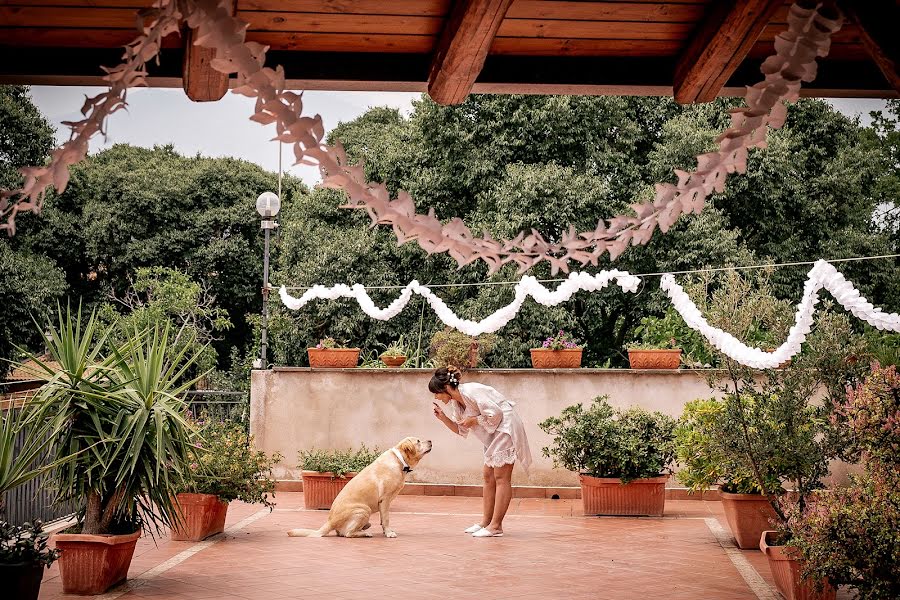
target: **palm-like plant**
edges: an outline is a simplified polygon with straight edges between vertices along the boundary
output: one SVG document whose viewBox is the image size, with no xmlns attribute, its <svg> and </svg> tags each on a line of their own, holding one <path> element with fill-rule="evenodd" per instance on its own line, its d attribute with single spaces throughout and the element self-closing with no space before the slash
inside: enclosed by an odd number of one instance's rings
<svg viewBox="0 0 900 600">
<path fill-rule="evenodd" d="M 26 404 L 20 408 L 10 407 L 4 411 L 0 409 L 0 521 L 5 515 L 5 496 L 6 492 L 35 478 L 59 464 L 43 466 L 41 459 L 47 452 L 52 438 L 49 423 L 35 423 L 31 416 L 32 412 Z"/>
<path fill-rule="evenodd" d="M 41 367 L 46 383 L 35 397 L 42 417 L 54 427 L 55 439 L 52 449 L 56 458 L 75 457 L 53 472 L 59 501 L 73 500 L 84 505 L 81 533 L 94 534 L 135 531 L 141 521 L 159 525 L 172 525 L 178 517 L 171 499 L 182 481 L 193 430 L 183 417 L 184 405 L 179 396 L 197 380 L 185 377 L 204 348 L 191 352 L 191 344 L 180 345 L 181 350 L 173 350 L 168 326 L 133 332 L 130 339 L 104 353 L 108 338 L 106 332 L 99 331 L 94 313 L 84 326 L 80 308 L 77 312 L 58 310 L 58 323 L 50 325 L 48 354 L 61 366 L 58 371 L 32 357 Z"/>
</svg>

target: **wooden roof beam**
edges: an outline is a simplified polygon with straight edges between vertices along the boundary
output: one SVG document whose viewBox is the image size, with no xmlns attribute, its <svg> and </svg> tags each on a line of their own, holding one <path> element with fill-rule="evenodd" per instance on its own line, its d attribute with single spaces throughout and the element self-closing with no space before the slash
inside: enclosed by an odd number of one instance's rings
<svg viewBox="0 0 900 600">
<path fill-rule="evenodd" d="M 224 97 L 229 88 L 229 76 L 213 69 L 210 65 L 211 61 L 216 57 L 216 50 L 195 45 L 197 30 L 185 29 L 182 34 L 184 49 L 182 69 L 182 86 L 186 94 L 192 101 L 199 102 L 217 101 Z M 231 0 L 230 9 L 232 16 L 235 10 L 235 0 Z"/>
<path fill-rule="evenodd" d="M 435 102 L 445 105 L 462 103 L 470 92 L 483 67 L 493 41 L 512 0 L 456 0 L 442 31 L 433 56 L 428 79 L 428 93 Z"/>
<path fill-rule="evenodd" d="M 713 101 L 735 71 L 745 59 L 759 36 L 778 8 L 783 5 L 783 0 L 716 0 L 677 61 L 673 85 L 675 100 L 682 104 Z"/>
<path fill-rule="evenodd" d="M 900 92 L 900 38 L 897 34 L 897 26 L 900 22 L 900 6 L 893 0 L 870 0 L 865 2 L 849 1 L 840 2 L 840 6 L 844 11 L 859 27 L 861 41 L 869 54 L 893 89 Z"/>
</svg>

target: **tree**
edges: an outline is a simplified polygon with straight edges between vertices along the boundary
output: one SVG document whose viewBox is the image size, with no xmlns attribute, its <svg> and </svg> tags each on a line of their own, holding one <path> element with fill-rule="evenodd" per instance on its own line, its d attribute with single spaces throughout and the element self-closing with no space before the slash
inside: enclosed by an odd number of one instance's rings
<svg viewBox="0 0 900 600">
<path fill-rule="evenodd" d="M 179 269 L 207 288 L 235 326 L 213 344 L 221 358 L 227 360 L 230 347 L 246 348 L 252 331 L 245 315 L 259 311 L 262 274 L 262 239 L 254 201 L 261 192 L 277 188 L 275 175 L 244 161 L 228 158 L 182 157 L 170 145 L 148 149 L 118 144 L 93 156 L 73 168 L 69 186 L 62 195 L 50 195 L 40 216 L 24 215 L 15 240 L 20 246 L 52 258 L 64 269 L 73 294 L 83 297 L 88 304 L 101 303 L 110 293 L 120 296 L 128 289 L 137 268 L 161 266 Z M 295 178 L 284 179 L 285 204 L 305 189 Z"/>
<path fill-rule="evenodd" d="M 10 239 L 1 239 L 0 244 L 0 304 L 4 315 L 0 322 L 0 378 L 6 375 L 10 366 L 9 360 L 17 358 L 17 346 L 38 350 L 42 344 L 41 337 L 34 327 L 32 317 L 42 321 L 66 290 L 65 277 L 51 259 L 25 250 L 17 250 Z M 53 130 L 31 101 L 25 86 L 0 86 L 0 187 L 7 188 L 16 186 L 22 181 L 18 169 L 24 166 L 43 163 L 53 144 Z"/>
</svg>

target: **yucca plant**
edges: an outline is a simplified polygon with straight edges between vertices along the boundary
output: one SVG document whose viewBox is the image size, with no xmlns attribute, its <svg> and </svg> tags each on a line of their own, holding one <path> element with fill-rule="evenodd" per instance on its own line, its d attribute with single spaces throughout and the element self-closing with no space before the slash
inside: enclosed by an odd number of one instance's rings
<svg viewBox="0 0 900 600">
<path fill-rule="evenodd" d="M 36 401 L 43 416 L 54 428 L 53 458 L 74 457 L 53 472 L 58 501 L 72 500 L 82 505 L 81 532 L 87 534 L 132 533 L 140 523 L 171 526 L 178 516 L 171 500 L 183 481 L 193 429 L 184 419 L 184 404 L 179 396 L 197 380 L 186 376 L 204 349 L 191 351 L 191 344 L 182 345 L 180 350 L 173 350 L 168 325 L 134 331 L 128 340 L 107 349 L 107 333 L 99 330 L 94 313 L 84 323 L 80 308 L 76 311 L 59 309 L 57 323 L 50 323 L 48 354 L 61 366 L 57 371 L 31 356 L 43 369 L 46 383 L 37 394 Z"/>
</svg>

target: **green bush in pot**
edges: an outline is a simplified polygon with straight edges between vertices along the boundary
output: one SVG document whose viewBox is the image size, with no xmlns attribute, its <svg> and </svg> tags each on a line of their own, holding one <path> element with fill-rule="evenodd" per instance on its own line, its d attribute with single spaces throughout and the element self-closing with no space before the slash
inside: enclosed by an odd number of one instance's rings
<svg viewBox="0 0 900 600">
<path fill-rule="evenodd" d="M 362 444 L 358 449 L 330 449 L 326 450 L 320 449 L 301 450 L 298 454 L 299 460 L 299 469 L 324 473 L 332 473 L 334 477 L 341 478 L 348 473 L 357 473 L 373 462 L 382 452 L 376 448 L 371 450 Z"/>
<path fill-rule="evenodd" d="M 565 408 L 560 416 L 548 418 L 539 424 L 541 429 L 554 437 L 551 445 L 543 448 L 543 455 L 553 459 L 554 465 L 575 472 L 601 478 L 617 478 L 627 483 L 635 479 L 656 477 L 669 472 L 674 456 L 674 439 L 675 419 L 658 412 L 649 412 L 637 407 L 622 410 L 613 408 L 608 402 L 608 396 L 599 396 L 586 408 L 581 403 Z"/>
</svg>

